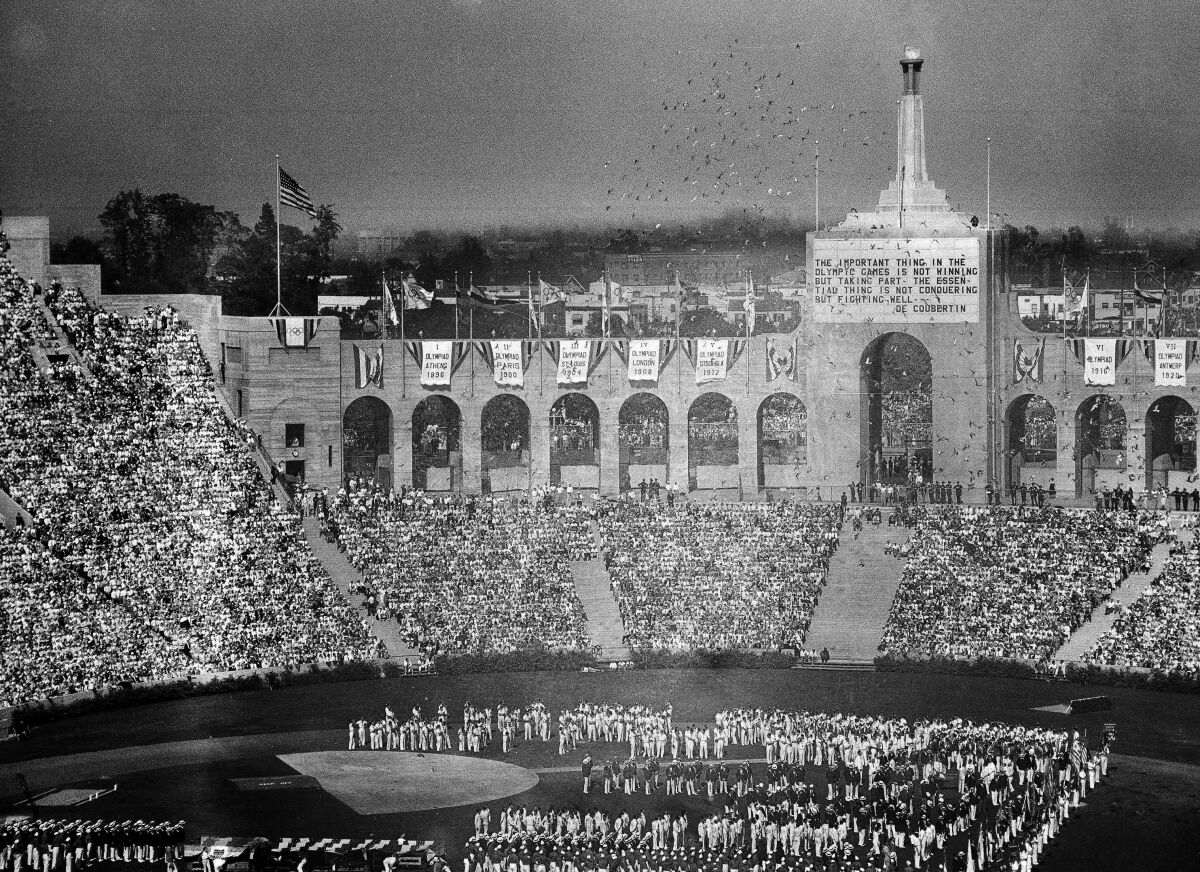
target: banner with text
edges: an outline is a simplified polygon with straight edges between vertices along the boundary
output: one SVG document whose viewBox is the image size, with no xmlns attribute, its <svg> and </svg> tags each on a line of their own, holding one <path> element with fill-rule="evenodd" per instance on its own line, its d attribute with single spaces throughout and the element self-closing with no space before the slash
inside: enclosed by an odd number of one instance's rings
<svg viewBox="0 0 1200 872">
<path fill-rule="evenodd" d="M 1180 339 L 1154 340 L 1155 368 L 1155 386 L 1180 387 L 1186 386 L 1186 350 L 1187 340 Z"/>
<path fill-rule="evenodd" d="M 813 240 L 812 300 L 814 321 L 821 323 L 977 323 L 979 319 L 980 273 L 979 242 L 976 238 L 842 239 L 817 239 Z"/>
<path fill-rule="evenodd" d="M 1115 385 L 1116 351 L 1116 339 L 1095 339 L 1087 338 L 1085 342 L 1084 375 L 1084 381 L 1086 385 Z"/>
<path fill-rule="evenodd" d="M 500 386 L 523 386 L 524 380 L 523 352 L 521 340 L 492 340 L 491 345 L 493 361 L 493 371 L 495 383 Z"/>
<path fill-rule="evenodd" d="M 587 382 L 588 376 L 591 344 L 589 340 L 563 340 L 560 345 L 558 362 L 557 381 L 558 385 L 584 384 Z"/>
<path fill-rule="evenodd" d="M 422 357 L 422 365 L 420 383 L 427 386 L 447 386 L 451 384 L 451 372 L 453 348 L 454 343 L 450 341 L 427 341 L 421 343 Z"/>
<path fill-rule="evenodd" d="M 628 381 L 657 382 L 659 377 L 660 363 L 660 342 L 656 339 L 639 339 L 630 341 L 628 361 Z"/>
<path fill-rule="evenodd" d="M 697 344 L 696 371 L 696 384 L 701 385 L 711 382 L 726 379 L 728 356 L 728 341 L 723 339 L 698 339 Z"/>
</svg>

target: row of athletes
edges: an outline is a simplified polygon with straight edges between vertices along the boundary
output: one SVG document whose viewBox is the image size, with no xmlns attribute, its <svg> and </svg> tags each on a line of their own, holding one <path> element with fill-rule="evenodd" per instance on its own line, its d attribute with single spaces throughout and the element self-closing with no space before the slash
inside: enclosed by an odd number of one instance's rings
<svg viewBox="0 0 1200 872">
<path fill-rule="evenodd" d="M 383 717 L 378 720 L 369 721 L 362 717 L 348 724 L 348 749 L 403 751 L 409 750 L 430 751 L 452 750 L 451 725 L 447 706 L 443 702 L 438 708 L 436 717 L 431 720 L 423 719 L 420 707 L 414 707 L 410 719 L 401 722 L 390 705 L 385 706 Z M 480 753 L 500 733 L 502 752 L 507 752 L 515 741 L 519 730 L 527 742 L 536 736 L 544 743 L 550 740 L 550 718 L 543 703 L 533 702 L 524 710 L 501 704 L 496 708 L 494 726 L 492 707 L 478 708 L 468 703 L 464 706 L 462 722 L 456 726 L 457 751 Z"/>
<path fill-rule="evenodd" d="M 171 862 L 181 854 L 184 822 L 108 821 L 53 819 L 10 819 L 0 825 L 0 869 L 4 872 L 21 872 L 25 869 L 49 872 L 70 871 L 103 862 L 126 865 Z"/>
<path fill-rule="evenodd" d="M 582 815 L 576 810 L 506 809 L 500 816 L 498 833 L 488 833 L 476 815 L 476 834 L 466 845 L 463 872 L 761 872 L 823 870 L 840 872 L 929 868 L 957 872 L 973 869 L 1007 869 L 1029 871 L 1091 783 L 1080 775 L 1075 792 L 1058 791 L 1055 779 L 1040 772 L 1020 789 L 1005 789 L 997 802 L 983 783 L 955 801 L 939 791 L 889 801 L 841 798 L 822 804 L 815 797 L 815 786 L 803 782 L 755 786 L 742 797 L 728 799 L 723 810 L 703 815 L 692 832 L 686 812 L 648 818 L 645 812 L 623 812 L 613 817 L 598 810 Z"/>
</svg>

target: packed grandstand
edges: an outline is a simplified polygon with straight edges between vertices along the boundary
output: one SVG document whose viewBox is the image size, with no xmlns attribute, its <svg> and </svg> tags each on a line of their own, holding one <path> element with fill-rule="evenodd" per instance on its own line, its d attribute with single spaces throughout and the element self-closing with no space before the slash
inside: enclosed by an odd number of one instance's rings
<svg viewBox="0 0 1200 872">
<path fill-rule="evenodd" d="M 224 412 L 194 332 L 165 307 L 132 318 L 100 310 L 74 289 L 33 287 L 2 261 L 0 313 L 0 484 L 34 520 L 2 530 L 2 702 L 18 704 L 116 684 L 221 671 L 376 658 L 386 653 L 362 614 L 348 606 L 309 547 L 292 506 L 277 501 L 248 448 L 254 435 Z M 845 506 L 789 502 L 738 504 L 644 501 L 557 501 L 540 492 L 515 499 L 438 496 L 350 481 L 331 499 L 319 502 L 324 527 L 345 551 L 378 604 L 371 618 L 396 621 L 411 645 L 430 654 L 589 649 L 587 620 L 571 578 L 571 562 L 603 555 L 630 649 L 801 649 L 845 522 Z M 914 527 L 899 588 L 879 646 L 885 655 L 1049 659 L 1132 572 L 1144 567 L 1155 542 L 1176 535 L 1161 512 L 922 506 L 906 510 L 902 521 Z M 1179 543 L 1162 574 L 1084 657 L 1088 662 L 1196 673 L 1196 544 Z M 61 332 L 75 355 L 41 361 Z"/>
<path fill-rule="evenodd" d="M 33 286 L 0 258 L 0 485 L 18 508 L 0 533 L 0 706 L 26 706 L 69 694 L 213 673 L 375 660 L 388 656 L 383 623 L 427 657 L 543 651 L 590 653 L 594 643 L 572 570 L 584 563 L 604 566 L 630 658 L 645 652 L 803 652 L 838 550 L 872 524 L 907 528 L 898 587 L 878 645 L 884 657 L 1051 661 L 1066 641 L 1108 603 L 1116 621 L 1081 658 L 1086 663 L 1200 676 L 1200 537 L 1159 511 L 931 504 L 873 507 L 857 502 L 700 503 L 636 489 L 624 499 L 569 498 L 549 487 L 512 497 L 438 495 L 351 479 L 335 493 L 283 490 L 262 473 L 254 434 L 225 410 L 194 331 L 168 307 L 131 317 L 103 311 L 73 288 Z M 475 821 L 475 834 L 459 851 L 468 872 L 510 869 L 541 857 L 547 870 L 605 868 L 602 858 L 623 855 L 628 868 L 749 869 L 759 856 L 897 868 L 901 861 L 966 870 L 1011 857 L 1032 865 L 1107 768 L 1107 749 L 1093 753 L 1067 732 L 957 721 L 907 721 L 803 712 L 723 710 L 707 724 L 673 725 L 670 707 L 586 703 L 555 714 L 535 700 L 518 707 L 464 706 L 461 723 L 446 711 L 356 718 L 349 723 L 348 749 L 476 753 L 539 742 L 583 758 L 584 791 L 703 796 L 718 803 L 698 824 L 660 810 L 615 813 L 511 807 Z M 175 866 L 185 855 L 182 824 L 65 820 L 14 821 L 0 828 L 0 868 L 68 868 L 104 863 Z M 314 551 L 301 520 L 309 512 L 358 573 L 368 612 L 352 607 Z M 1110 601 L 1131 574 L 1148 570 L 1159 546 L 1171 554 L 1144 593 L 1122 606 Z M 352 839 L 274 844 L 274 857 L 349 849 Z M 367 840 L 352 847 L 395 859 L 416 843 Z M 630 752 L 592 762 L 591 743 L 617 743 Z M 766 755 L 766 765 L 730 758 L 726 750 Z"/>
</svg>

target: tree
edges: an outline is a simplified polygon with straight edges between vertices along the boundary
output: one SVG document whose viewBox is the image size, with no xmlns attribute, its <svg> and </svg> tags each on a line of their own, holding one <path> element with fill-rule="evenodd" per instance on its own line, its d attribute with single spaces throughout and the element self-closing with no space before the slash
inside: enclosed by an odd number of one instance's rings
<svg viewBox="0 0 1200 872">
<path fill-rule="evenodd" d="M 245 315 L 266 315 L 273 309 L 276 299 L 276 237 L 275 214 L 270 204 L 264 204 L 258 221 L 250 232 L 236 235 L 227 252 L 216 265 L 221 278 L 221 291 L 226 300 L 225 309 L 228 314 Z M 331 206 L 321 205 L 317 210 L 316 225 L 310 234 L 294 226 L 281 224 L 278 229 L 282 268 L 280 272 L 280 303 L 293 315 L 316 313 L 318 293 L 332 263 L 332 244 L 342 229 Z"/>
<path fill-rule="evenodd" d="M 153 208 L 149 199 L 137 188 L 131 191 L 121 191 L 107 203 L 99 218 L 106 233 L 104 245 L 113 269 L 112 281 L 114 288 L 131 291 L 140 289 L 150 279 L 153 244 Z"/>
<path fill-rule="evenodd" d="M 259 219 L 250 232 L 236 240 L 224 257 L 218 262 L 217 270 L 221 277 L 221 292 L 225 299 L 225 312 L 232 315 L 262 315 L 268 313 L 274 303 L 275 291 L 275 213 L 270 204 L 263 204 Z"/>
<path fill-rule="evenodd" d="M 104 251 L 111 260 L 112 288 L 127 292 L 170 293 L 206 293 L 207 275 L 218 237 L 224 222 L 213 206 L 196 203 L 172 192 L 148 196 L 136 188 L 131 191 L 121 191 L 108 202 L 99 218 L 105 230 Z"/>
<path fill-rule="evenodd" d="M 460 282 L 464 285 L 472 280 L 487 284 L 491 273 L 492 264 L 481 239 L 476 236 L 467 235 L 462 237 L 458 246 L 444 257 L 440 265 L 441 278 L 447 278 L 452 274 L 458 274 Z"/>
<path fill-rule="evenodd" d="M 105 259 L 100 244 L 95 240 L 78 235 L 73 237 L 65 244 L 58 243 L 50 245 L 51 262 L 61 264 L 105 264 Z"/>
</svg>

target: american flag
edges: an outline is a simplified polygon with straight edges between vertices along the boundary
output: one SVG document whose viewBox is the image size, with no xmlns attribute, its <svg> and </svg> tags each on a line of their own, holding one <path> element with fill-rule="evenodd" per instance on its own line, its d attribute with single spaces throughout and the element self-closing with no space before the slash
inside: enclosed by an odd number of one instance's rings
<svg viewBox="0 0 1200 872">
<path fill-rule="evenodd" d="M 279 171 L 279 198 L 280 204 L 289 206 L 305 212 L 313 218 L 317 216 L 315 205 L 312 199 L 305 189 L 292 177 L 280 167 Z"/>
</svg>

